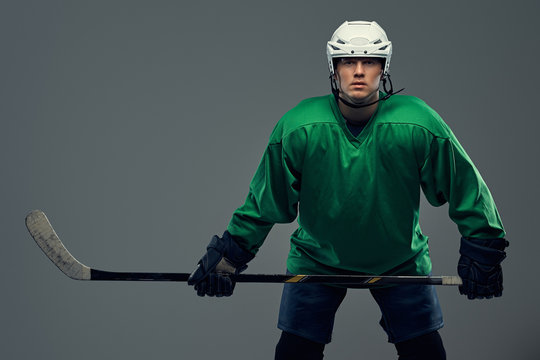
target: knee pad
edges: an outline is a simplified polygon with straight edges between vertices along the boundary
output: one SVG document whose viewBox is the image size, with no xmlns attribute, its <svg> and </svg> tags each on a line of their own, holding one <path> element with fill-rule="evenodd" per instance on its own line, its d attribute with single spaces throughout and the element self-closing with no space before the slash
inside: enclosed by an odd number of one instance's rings
<svg viewBox="0 0 540 360">
<path fill-rule="evenodd" d="M 438 330 L 430 333 L 402 342 L 395 344 L 399 356 L 399 360 L 446 360 L 446 353 Z"/>
<path fill-rule="evenodd" d="M 290 333 L 283 331 L 276 347 L 275 360 L 319 360 L 323 359 L 323 352 L 325 344 L 315 342 Z"/>
</svg>

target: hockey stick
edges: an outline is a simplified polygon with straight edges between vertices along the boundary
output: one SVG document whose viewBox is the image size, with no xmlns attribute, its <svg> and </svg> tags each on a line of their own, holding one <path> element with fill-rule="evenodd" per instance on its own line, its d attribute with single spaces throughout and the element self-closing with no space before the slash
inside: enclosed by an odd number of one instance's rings
<svg viewBox="0 0 540 360">
<path fill-rule="evenodd" d="M 33 238 L 46 255 L 64 274 L 73 279 L 80 280 L 144 281 L 166 281 L 185 282 L 191 274 L 187 273 L 122 272 L 116 272 L 93 269 L 79 262 L 65 247 L 52 227 L 45 214 L 39 210 L 34 210 L 26 216 L 26 226 Z M 354 285 L 354 287 L 371 287 L 375 285 L 402 284 L 447 285 L 461 285 L 461 279 L 457 276 L 380 276 L 358 275 L 295 275 L 273 274 L 241 274 L 231 277 L 237 282 L 266 283 L 325 283 Z"/>
</svg>

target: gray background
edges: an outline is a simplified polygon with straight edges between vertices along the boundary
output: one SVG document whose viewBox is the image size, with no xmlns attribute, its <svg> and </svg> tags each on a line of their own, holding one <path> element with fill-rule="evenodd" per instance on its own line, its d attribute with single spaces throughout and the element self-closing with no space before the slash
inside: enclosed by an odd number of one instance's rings
<svg viewBox="0 0 540 360">
<path fill-rule="evenodd" d="M 210 1 L 199 2 L 147 1 L 2 1 L 0 7 L 0 77 L 1 234 L 0 359 L 215 359 L 271 359 L 280 332 L 275 328 L 281 285 L 239 285 L 231 299 L 198 298 L 186 284 L 76 282 L 62 275 L 35 245 L 24 226 L 25 214 L 36 207 L 46 212 L 66 246 L 80 261 L 97 268 L 121 271 L 191 271 L 212 234 L 224 231 L 233 210 L 243 202 L 251 179 L 275 122 L 302 98 L 329 93 L 324 44 L 343 20 L 378 20 L 394 43 L 391 73 L 396 88 L 406 87 L 405 93 L 421 97 L 444 117 L 477 165 L 493 193 L 512 244 L 504 264 L 506 289 L 503 298 L 486 301 L 469 301 L 452 288 L 439 288 L 446 324 L 442 332 L 450 359 L 540 359 L 535 333 L 540 318 L 537 256 L 540 244 L 531 228 L 538 225 L 538 122 L 532 106 L 538 97 L 538 1 L 379 1 Z M 351 291 L 337 316 L 333 343 L 326 348 L 327 359 L 393 359 L 396 353 L 378 324 L 378 308 L 366 291 Z M 447 207 L 433 208 L 423 204 L 422 225 L 431 240 L 435 274 L 454 274 L 458 257 L 459 233 L 447 216 Z M 275 227 L 248 271 L 254 273 L 283 273 L 292 225 Z"/>
</svg>

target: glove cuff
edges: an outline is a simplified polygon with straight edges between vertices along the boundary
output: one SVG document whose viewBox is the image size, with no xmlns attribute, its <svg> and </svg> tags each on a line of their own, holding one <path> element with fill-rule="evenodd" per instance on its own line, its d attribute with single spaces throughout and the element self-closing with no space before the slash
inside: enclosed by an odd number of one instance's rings
<svg viewBox="0 0 540 360">
<path fill-rule="evenodd" d="M 243 267 L 250 261 L 255 257 L 255 255 L 245 250 L 237 243 L 229 232 L 225 231 L 223 235 L 223 239 L 228 243 L 228 248 L 227 246 L 224 256 L 231 262 L 239 268 Z"/>
<path fill-rule="evenodd" d="M 498 265 L 505 259 L 506 255 L 504 248 L 508 246 L 508 242 L 504 239 L 479 239 L 462 237 L 461 239 L 460 254 L 480 263 L 487 265 Z"/>
<path fill-rule="evenodd" d="M 207 250 L 214 248 L 226 258 L 232 264 L 237 268 L 244 268 L 247 263 L 252 260 L 256 256 L 240 247 L 233 238 L 231 234 L 227 231 L 225 231 L 222 237 L 214 236 L 208 246 Z"/>
</svg>

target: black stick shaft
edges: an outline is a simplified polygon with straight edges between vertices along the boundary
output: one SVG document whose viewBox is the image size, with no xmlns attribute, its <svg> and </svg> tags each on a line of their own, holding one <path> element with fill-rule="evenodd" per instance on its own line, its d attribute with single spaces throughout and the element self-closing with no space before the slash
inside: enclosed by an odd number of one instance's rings
<svg viewBox="0 0 540 360">
<path fill-rule="evenodd" d="M 341 275 L 295 275 L 273 274 L 242 274 L 238 275 L 230 275 L 236 282 L 255 283 L 318 283 L 341 284 L 373 286 L 377 285 L 400 284 L 450 285 L 457 285 L 453 283 L 445 283 L 444 279 L 455 278 L 450 276 L 387 276 Z M 114 272 L 91 269 L 91 280 L 124 281 L 161 281 L 186 282 L 189 277 L 190 273 L 159 273 L 137 272 Z"/>
</svg>

